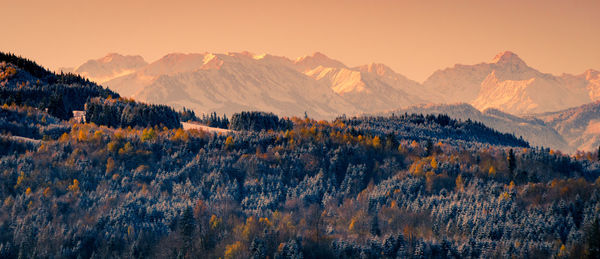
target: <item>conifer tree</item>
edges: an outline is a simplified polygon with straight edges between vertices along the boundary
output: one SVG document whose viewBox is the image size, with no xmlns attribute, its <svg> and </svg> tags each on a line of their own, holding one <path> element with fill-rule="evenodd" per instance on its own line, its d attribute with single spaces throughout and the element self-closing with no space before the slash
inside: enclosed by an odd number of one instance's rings
<svg viewBox="0 0 600 259">
<path fill-rule="evenodd" d="M 193 235 L 195 228 L 195 222 L 193 214 L 193 211 L 191 207 L 187 207 L 184 211 L 182 216 L 181 225 L 182 234 L 184 239 L 184 244 L 186 251 L 190 252 L 188 251 L 192 248 Z"/>
<path fill-rule="evenodd" d="M 592 223 L 587 232 L 587 256 L 590 258 L 600 258 L 600 227 L 599 220 L 597 217 Z"/>
<path fill-rule="evenodd" d="M 508 168 L 511 176 L 514 176 L 514 172 L 516 167 L 516 160 L 513 149 L 510 149 L 509 152 L 507 159 L 508 163 Z"/>
</svg>

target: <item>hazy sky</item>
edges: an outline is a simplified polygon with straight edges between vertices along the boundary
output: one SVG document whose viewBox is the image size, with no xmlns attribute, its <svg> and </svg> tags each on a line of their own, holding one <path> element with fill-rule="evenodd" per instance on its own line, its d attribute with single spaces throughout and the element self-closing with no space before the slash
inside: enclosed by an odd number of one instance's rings
<svg viewBox="0 0 600 259">
<path fill-rule="evenodd" d="M 171 52 L 222 52 L 246 50 L 257 53 L 269 53 L 293 58 L 320 51 L 351 66 L 374 62 L 384 63 L 413 80 L 422 81 L 434 71 L 457 63 L 472 64 L 491 60 L 496 53 L 505 50 L 514 51 L 530 65 L 543 71 L 558 74 L 565 72 L 578 74 L 589 68 L 600 69 L 600 1 L 418 1 L 350 0 L 340 1 L 318 0 L 231 1 L 215 0 L 210 1 L 146 0 L 142 1 L 114 0 L 33 1 L 27 0 L 0 0 L 3 24 L 0 34 L 0 50 L 13 52 L 35 60 L 51 69 L 78 65 L 91 58 L 99 58 L 110 52 L 142 55 L 149 63 Z"/>
</svg>

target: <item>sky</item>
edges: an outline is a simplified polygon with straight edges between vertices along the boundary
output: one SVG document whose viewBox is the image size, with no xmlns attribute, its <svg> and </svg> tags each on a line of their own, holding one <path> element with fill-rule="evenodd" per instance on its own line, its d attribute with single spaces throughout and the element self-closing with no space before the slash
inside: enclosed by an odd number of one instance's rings
<svg viewBox="0 0 600 259">
<path fill-rule="evenodd" d="M 11 52 L 32 59 L 49 68 L 74 67 L 90 59 L 100 58 L 111 52 L 141 55 L 150 63 L 171 52 L 195 53 L 202 52 L 220 53 L 245 51 L 278 55 L 294 58 L 319 51 L 350 66 L 355 66 L 374 62 L 386 64 L 399 73 L 421 82 L 436 70 L 459 64 L 473 64 L 490 61 L 497 53 L 507 50 L 515 52 L 531 66 L 543 72 L 579 74 L 590 68 L 600 70 L 600 1 L 557 1 L 553 0 L 533 1 L 460 1 L 346 0 L 342 1 L 320 0 L 291 1 L 287 0 L 232 1 L 134 0 L 37 0 L 1 0 L 3 25 L 0 34 L 0 51 Z"/>
</svg>

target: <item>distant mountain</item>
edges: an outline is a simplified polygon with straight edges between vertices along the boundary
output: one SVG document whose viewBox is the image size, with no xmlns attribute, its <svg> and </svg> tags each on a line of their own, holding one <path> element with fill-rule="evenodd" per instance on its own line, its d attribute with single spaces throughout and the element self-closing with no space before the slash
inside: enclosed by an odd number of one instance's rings
<svg viewBox="0 0 600 259">
<path fill-rule="evenodd" d="M 320 119 L 330 119 L 342 114 L 353 114 L 363 111 L 371 112 L 390 109 L 427 102 L 422 96 L 428 95 L 417 82 L 412 81 L 381 64 L 374 64 L 353 68 L 349 68 L 342 63 L 332 59 L 319 52 L 293 60 L 283 57 L 268 55 L 257 55 L 247 52 L 220 54 L 207 53 L 195 54 L 170 54 L 129 74 L 108 81 L 104 84 L 124 96 L 130 96 L 140 100 L 180 107 L 184 106 L 199 112 L 215 112 L 231 114 L 243 110 L 259 110 L 268 111 L 287 116 L 301 116 L 306 112 L 312 117 Z"/>
<path fill-rule="evenodd" d="M 589 151 L 597 150 L 600 145 L 600 101 L 561 111 L 534 115 L 538 118 L 542 120 L 548 125 L 556 129 L 574 149 Z"/>
<path fill-rule="evenodd" d="M 393 113 L 397 115 L 406 113 L 411 114 L 445 114 L 454 119 L 459 119 L 464 121 L 469 119 L 483 123 L 483 124 L 500 132 L 513 134 L 518 137 L 521 136 L 533 146 L 543 146 L 566 151 L 572 151 L 568 144 L 558 132 L 553 128 L 546 125 L 543 121 L 533 118 L 522 118 L 505 113 L 495 109 L 488 109 L 482 112 L 470 105 L 465 103 L 457 104 L 435 104 L 419 105 L 401 109 L 386 113 L 385 115 L 389 115 Z"/>
<path fill-rule="evenodd" d="M 98 83 L 104 83 L 112 79 L 132 73 L 148 64 L 141 56 L 126 56 L 115 53 L 110 53 L 104 57 L 97 59 L 88 61 L 78 67 L 74 68 L 72 72 L 76 73 Z"/>
<path fill-rule="evenodd" d="M 513 114 L 520 114 L 546 112 L 559 110 L 588 103 L 600 98 L 599 74 L 589 71 L 582 75 L 575 76 L 566 74 L 559 76 L 543 73 L 530 67 L 514 53 L 507 51 L 499 54 L 489 63 L 482 63 L 474 65 L 457 65 L 452 68 L 435 71 L 424 83 L 424 87 L 431 91 L 438 91 L 443 97 L 440 102 L 452 103 L 457 102 L 467 102 L 479 109 L 495 108 Z"/>
</svg>

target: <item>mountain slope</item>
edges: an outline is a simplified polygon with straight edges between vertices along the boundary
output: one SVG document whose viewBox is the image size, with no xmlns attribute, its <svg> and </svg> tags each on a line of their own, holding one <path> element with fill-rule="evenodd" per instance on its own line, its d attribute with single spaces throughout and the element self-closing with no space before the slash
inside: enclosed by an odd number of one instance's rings
<svg viewBox="0 0 600 259">
<path fill-rule="evenodd" d="M 535 115 L 538 118 L 544 121 L 548 125 L 552 127 L 563 136 L 568 143 L 573 147 L 580 150 L 589 151 L 596 150 L 600 144 L 600 101 L 561 111 Z"/>
</svg>

